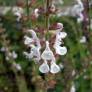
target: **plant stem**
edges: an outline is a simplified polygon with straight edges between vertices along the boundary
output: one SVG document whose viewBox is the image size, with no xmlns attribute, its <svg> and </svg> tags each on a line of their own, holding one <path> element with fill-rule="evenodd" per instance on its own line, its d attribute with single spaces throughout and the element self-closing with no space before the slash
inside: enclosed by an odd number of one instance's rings
<svg viewBox="0 0 92 92">
<path fill-rule="evenodd" d="M 29 19 L 29 3 L 28 5 L 29 0 L 26 0 L 26 4 L 27 16 Z"/>
<path fill-rule="evenodd" d="M 47 31 L 46 35 L 46 38 L 48 41 L 49 37 L 49 13 L 48 9 L 49 9 L 50 0 L 46 0 L 46 17 L 45 15 L 46 19 L 46 22 L 45 20 L 46 24 L 46 33 Z"/>
</svg>

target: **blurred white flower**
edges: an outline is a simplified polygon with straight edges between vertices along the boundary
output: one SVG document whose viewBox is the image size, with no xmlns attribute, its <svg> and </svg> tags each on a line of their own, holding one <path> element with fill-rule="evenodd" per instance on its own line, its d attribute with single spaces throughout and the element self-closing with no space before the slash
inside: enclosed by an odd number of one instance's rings
<svg viewBox="0 0 92 92">
<path fill-rule="evenodd" d="M 10 60 L 9 56 L 6 56 L 5 58 L 8 62 Z"/>
<path fill-rule="evenodd" d="M 87 41 L 85 36 L 82 36 L 81 40 L 80 38 L 80 43 L 86 43 L 86 41 Z"/>
<path fill-rule="evenodd" d="M 39 9 L 37 7 L 34 11 L 34 14 L 37 19 L 39 16 Z"/>
<path fill-rule="evenodd" d="M 84 75 L 83 77 L 85 80 L 88 79 L 88 75 Z"/>
<path fill-rule="evenodd" d="M 14 51 L 13 50 L 12 55 L 13 59 L 16 59 L 18 56 L 18 54 Z"/>
<path fill-rule="evenodd" d="M 57 27 L 58 31 L 61 31 L 63 28 L 63 24 L 61 23 L 57 23 Z"/>
<path fill-rule="evenodd" d="M 24 43 L 25 45 L 29 45 L 33 42 L 35 41 L 31 38 L 25 35 L 24 38 Z"/>
<path fill-rule="evenodd" d="M 61 63 L 60 62 L 59 67 L 62 69 L 64 69 L 64 65 Z"/>
<path fill-rule="evenodd" d="M 78 19 L 77 17 L 77 22 L 80 23 L 83 21 L 84 17 L 82 13 L 80 13 Z"/>
<path fill-rule="evenodd" d="M 52 12 L 55 12 L 56 8 L 54 4 L 52 4 L 50 8 L 51 13 Z"/>
<path fill-rule="evenodd" d="M 67 33 L 65 32 L 57 32 L 56 34 L 56 38 L 59 39 L 64 39 L 67 35 Z"/>
<path fill-rule="evenodd" d="M 72 76 L 73 76 L 77 73 L 76 72 L 74 69 L 72 72 Z"/>
<path fill-rule="evenodd" d="M 70 91 L 71 92 L 76 92 L 76 89 L 74 84 L 72 84 Z"/>
<path fill-rule="evenodd" d="M 41 48 L 40 41 L 37 36 L 34 30 L 30 29 L 26 31 L 28 32 L 32 35 L 31 39 L 30 37 L 25 35 L 24 37 L 25 39 L 24 40 L 24 44 L 32 48 L 30 48 L 30 53 L 24 52 L 24 56 L 25 54 L 28 59 L 32 59 L 32 58 L 37 62 L 39 62 L 40 58 L 41 60 L 40 51 Z M 34 42 L 36 43 L 33 43 Z"/>
<path fill-rule="evenodd" d="M 1 52 L 5 52 L 6 50 L 5 46 L 4 48 L 3 46 L 0 50 Z"/>
<path fill-rule="evenodd" d="M 22 14 L 24 13 L 24 10 L 20 7 L 16 7 L 18 6 L 14 7 L 13 6 L 12 11 L 13 13 L 18 12 Z"/>
<path fill-rule="evenodd" d="M 16 63 L 13 63 L 13 67 L 14 67 L 19 71 L 23 70 L 22 69 L 21 65 Z"/>
<path fill-rule="evenodd" d="M 17 18 L 17 19 L 15 20 L 20 21 L 21 18 L 23 13 L 24 13 L 24 10 L 20 7 L 13 7 L 12 10 L 13 14 L 18 17 Z"/>
</svg>

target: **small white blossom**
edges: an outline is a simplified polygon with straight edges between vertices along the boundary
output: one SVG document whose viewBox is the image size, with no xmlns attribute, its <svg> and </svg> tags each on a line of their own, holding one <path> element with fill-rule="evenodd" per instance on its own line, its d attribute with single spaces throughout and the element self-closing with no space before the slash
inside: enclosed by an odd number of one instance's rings
<svg viewBox="0 0 92 92">
<path fill-rule="evenodd" d="M 80 43 L 86 43 L 86 41 L 87 41 L 85 36 L 82 36 L 81 40 L 80 38 Z"/>
<path fill-rule="evenodd" d="M 50 8 L 51 12 L 55 12 L 56 8 L 54 4 L 52 4 Z"/>
<path fill-rule="evenodd" d="M 57 23 L 57 27 L 58 31 L 61 31 L 63 28 L 63 24 L 61 23 Z"/>
<path fill-rule="evenodd" d="M 16 59 L 18 56 L 18 54 L 14 51 L 13 50 L 12 55 L 13 59 Z"/>
<path fill-rule="evenodd" d="M 24 10 L 20 7 L 13 7 L 12 10 L 13 13 L 18 12 L 22 14 L 24 13 Z"/>
<path fill-rule="evenodd" d="M 3 46 L 0 50 L 1 52 L 5 52 L 6 50 L 5 46 L 4 48 Z"/>
<path fill-rule="evenodd" d="M 71 92 L 76 92 L 76 89 L 74 84 L 72 84 L 70 91 Z"/>
<path fill-rule="evenodd" d="M 8 53 L 8 56 L 14 58 L 12 59 L 16 59 L 18 56 L 16 52 L 15 51 L 11 51 L 13 52 Z"/>
<path fill-rule="evenodd" d="M 21 68 L 20 64 L 13 63 L 13 67 L 14 67 L 19 71 L 21 71 L 22 67 Z"/>
<path fill-rule="evenodd" d="M 29 45 L 33 42 L 35 41 L 31 38 L 27 36 L 24 36 L 25 39 L 24 42 L 25 45 Z"/>
<path fill-rule="evenodd" d="M 43 73 L 48 73 L 49 71 L 49 64 L 48 66 L 47 61 L 43 61 L 45 62 L 41 65 L 40 64 L 39 71 Z"/>
<path fill-rule="evenodd" d="M 58 73 L 60 71 L 60 67 L 54 62 L 51 62 L 50 71 L 50 72 L 54 74 L 54 73 Z"/>
<path fill-rule="evenodd" d="M 67 48 L 64 46 L 60 47 L 62 46 L 57 46 L 56 48 L 55 46 L 56 52 L 57 54 L 61 55 L 65 55 L 67 52 Z"/>
<path fill-rule="evenodd" d="M 37 7 L 34 11 L 34 14 L 37 19 L 39 16 L 39 9 Z"/>
<path fill-rule="evenodd" d="M 59 67 L 62 69 L 64 69 L 64 65 L 61 63 L 60 62 Z"/>
<path fill-rule="evenodd" d="M 62 42 L 63 44 L 62 39 L 64 39 L 67 35 L 67 33 L 65 32 L 61 32 L 57 30 L 56 35 L 56 39 L 54 45 L 55 46 L 53 46 L 57 54 L 61 55 L 65 55 L 67 52 L 67 48 L 65 46 L 61 46 Z"/>
<path fill-rule="evenodd" d="M 52 60 L 52 59 L 54 56 L 52 51 L 50 50 L 49 43 L 50 42 L 46 41 L 46 47 L 41 56 L 43 58 L 41 59 L 48 60 Z"/>
<path fill-rule="evenodd" d="M 57 32 L 56 35 L 57 39 L 64 39 L 67 35 L 67 33 L 65 32 Z"/>
<path fill-rule="evenodd" d="M 77 73 L 76 72 L 74 69 L 72 72 L 72 76 L 73 76 Z"/>
<path fill-rule="evenodd" d="M 82 13 L 80 13 L 78 19 L 77 17 L 77 22 L 80 23 L 83 21 L 84 17 Z"/>
<path fill-rule="evenodd" d="M 24 10 L 20 7 L 13 7 L 12 11 L 15 16 L 17 16 L 17 21 L 20 21 L 21 18 L 23 13 L 24 13 Z"/>
<path fill-rule="evenodd" d="M 5 58 L 8 62 L 10 59 L 7 55 Z"/>
<path fill-rule="evenodd" d="M 28 59 L 30 59 L 35 58 L 33 59 L 37 62 L 41 59 L 40 52 L 41 47 L 40 42 L 40 41 L 37 36 L 34 30 L 30 29 L 28 30 L 27 30 L 30 34 L 31 32 L 32 38 L 29 37 L 25 35 L 24 38 L 25 38 L 24 43 L 26 45 L 30 47 L 31 47 L 30 52 L 31 53 L 24 52 L 24 53 Z M 33 43 L 34 42 L 36 43 Z"/>
<path fill-rule="evenodd" d="M 88 79 L 88 75 L 84 75 L 83 77 L 84 79 Z"/>
</svg>

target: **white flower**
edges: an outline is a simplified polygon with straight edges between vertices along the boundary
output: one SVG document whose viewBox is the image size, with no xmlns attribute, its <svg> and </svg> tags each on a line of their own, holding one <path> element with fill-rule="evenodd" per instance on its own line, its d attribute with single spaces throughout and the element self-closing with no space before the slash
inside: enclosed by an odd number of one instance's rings
<svg viewBox="0 0 92 92">
<path fill-rule="evenodd" d="M 14 7 L 13 6 L 12 11 L 15 15 L 16 12 L 20 12 L 18 13 L 22 14 L 24 13 L 24 10 L 20 7 Z"/>
<path fill-rule="evenodd" d="M 63 28 L 63 24 L 61 23 L 57 23 L 57 28 L 60 32 Z"/>
<path fill-rule="evenodd" d="M 60 71 L 60 67 L 54 62 L 52 60 L 50 68 L 50 72 L 54 74 L 54 73 L 58 73 Z"/>
<path fill-rule="evenodd" d="M 51 12 L 55 12 L 56 8 L 54 4 L 52 4 L 50 8 Z"/>
<path fill-rule="evenodd" d="M 49 64 L 48 66 L 47 61 L 43 61 L 45 62 L 41 65 L 40 64 L 39 71 L 43 73 L 48 73 L 49 71 Z"/>
<path fill-rule="evenodd" d="M 15 20 L 19 21 L 20 21 L 20 20 L 22 16 L 19 12 L 16 12 L 13 14 L 17 16 L 17 19 Z"/>
<path fill-rule="evenodd" d="M 64 69 L 64 65 L 61 63 L 60 62 L 59 67 L 62 69 Z"/>
<path fill-rule="evenodd" d="M 10 59 L 7 55 L 5 58 L 8 62 Z"/>
<path fill-rule="evenodd" d="M 4 48 L 3 46 L 0 50 L 1 52 L 5 52 L 6 50 L 5 46 Z"/>
<path fill-rule="evenodd" d="M 46 47 L 41 56 L 43 58 L 41 59 L 48 60 L 52 60 L 52 59 L 54 56 L 52 51 L 50 50 L 49 43 L 50 42 L 46 41 Z"/>
<path fill-rule="evenodd" d="M 34 11 L 34 14 L 37 19 L 39 16 L 39 9 L 37 7 Z"/>
<path fill-rule="evenodd" d="M 23 51 L 24 56 L 25 54 L 28 59 L 32 59 L 32 58 L 37 62 L 39 62 L 40 58 L 41 60 L 40 52 L 39 48 L 33 45 L 31 45 L 31 48 L 30 53 L 24 52 Z"/>
<path fill-rule="evenodd" d="M 60 47 L 62 46 L 57 46 L 56 48 L 55 46 L 56 53 L 60 55 L 65 55 L 67 52 L 67 48 L 64 46 Z"/>
<path fill-rule="evenodd" d="M 87 41 L 85 36 L 82 36 L 81 40 L 80 38 L 80 43 L 86 43 L 86 41 Z"/>
<path fill-rule="evenodd" d="M 13 66 L 14 67 L 18 70 L 20 71 L 22 68 L 20 65 L 21 64 L 16 64 L 14 61 Z"/>
<path fill-rule="evenodd" d="M 67 33 L 65 32 L 57 32 L 56 35 L 56 39 L 64 39 L 67 35 Z"/>
<path fill-rule="evenodd" d="M 20 7 L 13 7 L 12 11 L 15 16 L 17 16 L 17 21 L 20 21 L 21 18 L 23 13 L 24 13 L 24 10 Z"/>
<path fill-rule="evenodd" d="M 28 37 L 29 36 L 24 36 L 25 40 L 24 39 L 24 44 L 28 45 L 30 48 L 31 46 L 30 53 L 24 52 L 24 53 L 28 59 L 32 59 L 32 58 L 37 62 L 41 59 L 40 52 L 41 46 L 40 41 L 37 36 L 34 30 L 31 29 L 27 30 L 30 34 L 31 32 L 32 38 Z M 34 42 L 36 43 L 33 43 Z"/>
<path fill-rule="evenodd" d="M 83 21 L 84 17 L 82 13 L 80 13 L 78 19 L 77 17 L 77 22 L 80 23 Z"/>
<path fill-rule="evenodd" d="M 72 76 L 73 76 L 77 73 L 76 72 L 74 69 L 72 72 Z"/>
<path fill-rule="evenodd" d="M 14 51 L 13 50 L 12 55 L 13 59 L 16 59 L 18 56 L 16 52 Z"/>
<path fill-rule="evenodd" d="M 36 34 L 36 32 L 32 29 L 28 29 L 30 30 L 26 30 L 30 33 L 31 33 L 32 37 L 32 41 L 33 39 L 35 41 L 38 48 L 41 49 L 41 46 L 40 41 Z"/>
<path fill-rule="evenodd" d="M 35 31 L 32 29 L 28 29 L 27 32 L 29 32 L 31 34 L 33 39 L 37 39 L 38 38 Z"/>
<path fill-rule="evenodd" d="M 29 45 L 33 42 L 35 41 L 31 38 L 27 36 L 24 36 L 25 39 L 24 42 L 25 45 Z"/>
<path fill-rule="evenodd" d="M 35 46 L 31 48 L 31 56 L 32 54 L 34 58 L 37 62 L 38 61 L 41 59 L 40 53 L 40 49 L 37 47 Z"/>
<path fill-rule="evenodd" d="M 75 85 L 73 83 L 70 90 L 70 92 L 76 92 Z"/>
<path fill-rule="evenodd" d="M 57 54 L 61 55 L 65 55 L 67 52 L 67 48 L 64 46 L 59 46 L 63 43 L 62 40 L 63 39 L 68 35 L 66 34 L 68 33 L 64 32 L 57 31 L 56 34 L 56 39 L 53 47 L 54 47 L 55 50 Z"/>
<path fill-rule="evenodd" d="M 33 57 L 32 53 L 24 52 L 22 53 L 27 57 L 25 58 L 32 59 Z"/>
</svg>

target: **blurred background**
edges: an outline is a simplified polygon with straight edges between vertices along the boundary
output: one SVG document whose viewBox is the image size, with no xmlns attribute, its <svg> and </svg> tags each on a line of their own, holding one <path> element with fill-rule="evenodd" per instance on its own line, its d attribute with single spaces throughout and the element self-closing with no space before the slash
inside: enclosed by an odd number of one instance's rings
<svg viewBox="0 0 92 92">
<path fill-rule="evenodd" d="M 49 0 L 52 4 L 56 6 L 56 13 L 53 13 L 49 19 L 51 25 L 58 22 L 63 23 L 64 27 L 63 31 L 64 30 L 67 34 L 67 36 L 64 40 L 65 46 L 67 47 L 68 51 L 66 55 L 64 56 L 60 56 L 57 60 L 57 64 L 60 66 L 61 70 L 59 73 L 55 74 L 47 73 L 49 74 L 43 74 L 38 71 L 39 65 L 37 64 L 32 60 L 27 59 L 23 54 L 24 51 L 29 51 L 29 48 L 26 47 L 23 42 L 23 37 L 26 33 L 26 29 L 29 28 L 34 28 L 38 27 L 43 29 L 45 26 L 45 20 L 42 11 L 43 13 L 43 8 L 46 4 L 46 0 L 0 0 L 0 92 L 92 92 L 92 0 L 78 0 L 80 1 L 82 2 L 83 6 L 83 7 L 79 4 L 77 0 Z M 41 14 L 36 20 L 36 16 L 34 16 L 34 10 L 38 8 L 41 10 Z M 22 15 L 14 13 L 19 10 L 21 14 Z M 16 8 L 16 7 L 20 7 L 21 8 Z"/>
</svg>

